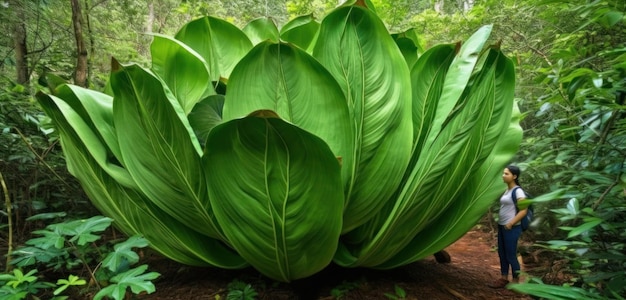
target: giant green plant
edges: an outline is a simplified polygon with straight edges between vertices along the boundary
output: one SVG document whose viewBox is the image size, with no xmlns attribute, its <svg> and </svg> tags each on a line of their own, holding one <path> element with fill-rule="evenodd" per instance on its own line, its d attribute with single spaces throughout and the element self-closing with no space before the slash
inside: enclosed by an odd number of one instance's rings
<svg viewBox="0 0 626 300">
<path fill-rule="evenodd" d="M 421 259 L 450 245 L 475 224 L 500 192 L 498 175 L 516 150 L 521 138 L 518 114 L 513 104 L 514 71 L 512 62 L 496 47 L 486 45 L 492 26 L 482 27 L 464 43 L 434 46 L 418 58 L 401 51 L 378 17 L 361 2 L 336 8 L 317 25 L 309 18 L 299 18 L 277 30 L 271 22 L 255 21 L 252 41 L 243 31 L 222 20 L 207 16 L 188 23 L 173 38 L 157 35 L 152 43 L 152 68 L 113 61 L 108 94 L 63 84 L 47 94 L 38 93 L 38 100 L 58 128 L 70 171 L 78 178 L 96 206 L 128 234 L 142 234 L 156 251 L 185 264 L 240 268 L 250 265 L 275 280 L 287 281 L 310 276 L 333 262 L 346 267 L 392 268 Z M 294 36 L 303 48 L 289 42 Z"/>
</svg>

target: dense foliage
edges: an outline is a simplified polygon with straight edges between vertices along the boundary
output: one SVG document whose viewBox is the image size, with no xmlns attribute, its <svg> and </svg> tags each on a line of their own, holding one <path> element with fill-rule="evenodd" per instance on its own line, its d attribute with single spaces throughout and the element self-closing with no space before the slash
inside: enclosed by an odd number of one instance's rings
<svg viewBox="0 0 626 300">
<path fill-rule="evenodd" d="M 536 82 L 524 92 L 526 99 L 522 104 L 532 110 L 526 121 L 528 137 L 522 145 L 522 154 L 533 187 L 539 191 L 560 188 L 568 190 L 568 197 L 562 202 L 551 204 L 552 211 L 546 211 L 545 228 L 560 228 L 553 231 L 547 230 L 549 241 L 541 243 L 546 248 L 557 252 L 571 262 L 564 272 L 573 274 L 570 285 L 585 288 L 581 291 L 566 287 L 546 291 L 530 286 L 521 291 L 533 291 L 538 295 L 569 299 L 626 296 L 626 276 L 623 271 L 626 266 L 625 237 L 624 233 L 626 213 L 626 123 L 625 115 L 626 81 L 626 33 L 624 25 L 624 3 L 618 0 L 577 5 L 566 3 L 533 8 L 543 14 L 556 14 L 540 25 L 561 29 L 550 36 L 541 36 L 540 41 L 551 41 L 547 44 L 528 41 L 542 57 L 525 53 L 524 59 L 533 65 L 533 61 L 541 61 L 541 68 L 525 68 L 535 75 Z M 528 95 L 536 95 L 534 100 Z"/>
<path fill-rule="evenodd" d="M 415 54 L 405 57 L 381 21 L 364 3 L 342 6 L 328 14 L 318 27 L 314 20 L 297 18 L 279 31 L 271 21 L 256 20 L 242 30 L 222 20 L 207 16 L 188 23 L 172 38 L 157 34 L 152 43 L 152 69 L 113 63 L 108 95 L 69 85 L 53 87 L 50 95 L 38 94 L 38 99 L 59 130 L 70 172 L 77 177 L 96 206 L 128 234 L 143 234 L 155 250 L 186 264 L 239 268 L 249 264 L 275 280 L 288 281 L 313 275 L 332 261 L 346 267 L 394 268 L 440 251 L 465 233 L 483 215 L 499 191 L 494 187 L 503 167 L 514 154 L 522 136 L 513 104 L 514 72 L 512 63 L 499 49 L 485 46 L 492 26 L 484 26 L 459 47 L 448 43 L 431 48 L 414 61 Z M 227 90 L 223 95 L 206 82 L 217 82 Z M 295 37 L 294 44 L 277 40 Z"/>
</svg>

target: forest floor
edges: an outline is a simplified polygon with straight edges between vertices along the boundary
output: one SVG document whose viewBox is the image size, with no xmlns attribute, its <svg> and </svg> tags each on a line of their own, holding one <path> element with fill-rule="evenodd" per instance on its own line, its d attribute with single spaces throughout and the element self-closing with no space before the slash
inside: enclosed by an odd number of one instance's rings
<svg viewBox="0 0 626 300">
<path fill-rule="evenodd" d="M 155 280 L 156 292 L 148 295 L 141 295 L 139 299 L 226 299 L 229 291 L 228 285 L 236 280 L 250 285 L 258 294 L 254 299 L 356 299 L 360 300 L 375 299 L 426 299 L 431 300 L 464 299 L 533 299 L 528 296 L 519 294 L 506 289 L 491 289 L 487 285 L 499 278 L 499 260 L 495 249 L 496 241 L 494 231 L 481 230 L 477 227 L 446 249 L 451 258 L 451 263 L 439 263 L 432 257 L 393 270 L 347 269 L 331 266 L 310 278 L 288 284 L 275 282 L 264 277 L 253 269 L 235 270 L 222 270 L 210 268 L 197 268 L 184 266 L 170 260 L 156 256 L 148 258 L 149 270 L 158 272 L 162 275 Z M 522 270 L 533 275 L 533 270 L 545 268 L 523 263 Z M 520 247 L 528 246 L 533 243 L 522 241 Z M 404 298 L 398 297 L 403 290 L 406 294 Z"/>
</svg>

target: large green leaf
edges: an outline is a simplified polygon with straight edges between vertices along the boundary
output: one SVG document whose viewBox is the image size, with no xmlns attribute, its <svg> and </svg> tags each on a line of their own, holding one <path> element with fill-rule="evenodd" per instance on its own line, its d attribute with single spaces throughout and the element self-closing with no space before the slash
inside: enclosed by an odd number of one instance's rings
<svg viewBox="0 0 626 300">
<path fill-rule="evenodd" d="M 493 25 L 487 25 L 482 27 L 471 36 L 460 48 L 450 67 L 445 80 L 440 101 L 434 118 L 430 126 L 423 149 L 428 152 L 432 146 L 434 141 L 439 135 L 449 117 L 452 110 L 456 107 L 459 100 L 469 81 L 475 66 L 486 42 L 491 33 Z"/>
<path fill-rule="evenodd" d="M 83 188 L 96 207 L 102 212 L 115 220 L 114 225 L 128 235 L 141 234 L 150 242 L 150 246 L 164 255 L 174 260 L 187 264 L 201 266 L 209 265 L 225 268 L 244 268 L 247 264 L 243 259 L 222 243 L 217 240 L 209 238 L 188 228 L 153 204 L 139 191 L 122 185 L 116 178 L 109 176 L 111 164 L 106 164 L 107 158 L 106 147 L 80 115 L 61 99 L 39 93 L 37 98 L 47 115 L 51 117 L 61 137 L 61 142 L 69 168 L 72 174 L 78 178 Z M 117 172 L 126 172 L 121 167 Z M 81 90 L 76 87 L 70 87 L 75 90 Z M 130 174 L 125 175 L 130 178 Z"/>
<path fill-rule="evenodd" d="M 404 38 L 408 39 L 412 41 L 412 43 L 416 49 L 418 56 L 419 56 L 426 51 L 425 50 L 423 46 L 424 43 L 422 39 L 418 36 L 417 29 L 413 28 L 411 28 L 403 32 L 392 34 L 391 36 L 397 41 Z"/>
<path fill-rule="evenodd" d="M 280 36 L 282 40 L 289 42 L 305 50 L 310 53 L 309 49 L 315 42 L 321 24 L 314 19 L 313 15 L 309 14 L 309 15 L 300 16 L 290 21 L 281 28 L 280 32 Z"/>
<path fill-rule="evenodd" d="M 114 88 L 115 96 L 113 114 L 123 160 L 126 167 L 144 194 L 159 207 L 187 226 L 207 235 L 225 241 L 214 218 L 209 202 L 201 161 L 202 150 L 179 103 L 154 75 L 136 65 L 126 67 L 118 66 L 111 75 L 111 84 Z"/>
<path fill-rule="evenodd" d="M 249 38 L 253 45 L 257 45 L 261 42 L 268 40 L 275 43 L 280 41 L 280 35 L 277 27 L 272 18 L 259 18 L 253 20 L 246 25 L 242 30 Z"/>
<path fill-rule="evenodd" d="M 344 168 L 349 168 L 351 173 L 346 189 L 347 200 L 346 213 L 344 217 L 344 232 L 348 232 L 370 219 L 388 201 L 399 185 L 410 156 L 412 131 L 411 118 L 411 87 L 408 67 L 397 46 L 378 17 L 366 8 L 358 6 L 340 7 L 326 16 L 321 25 L 319 36 L 313 52 L 315 57 L 330 71 L 339 83 L 347 98 L 355 133 L 353 142 L 355 146 L 355 156 L 352 165 L 344 164 Z"/>
<path fill-rule="evenodd" d="M 174 37 L 181 41 L 193 49 L 204 58 L 209 67 L 210 82 L 218 82 L 221 77 L 228 78 L 233 68 L 246 53 L 252 48 L 252 44 L 246 35 L 238 28 L 232 24 L 217 18 L 208 16 L 190 22 L 183 26 Z"/>
<path fill-rule="evenodd" d="M 209 83 L 211 77 L 207 68 L 208 67 L 204 59 L 188 46 L 179 41 L 172 38 L 160 35 L 154 35 L 151 46 L 152 66 L 152 71 L 160 77 L 166 84 L 182 106 L 185 113 L 189 113 L 195 104 L 207 96 L 215 93 L 214 89 Z"/>
<path fill-rule="evenodd" d="M 227 122 L 214 128 L 209 136 L 207 151 L 203 162 L 205 167 L 213 176 L 207 178 L 211 201 L 218 220 L 223 226 L 224 233 L 238 253 L 263 274 L 277 280 L 288 281 L 309 276 L 321 270 L 332 260 L 342 227 L 343 195 L 339 163 L 326 143 L 308 132 L 274 117 L 259 117 L 257 113 L 252 116 Z"/>
<path fill-rule="evenodd" d="M 502 123 L 491 123 L 492 118 L 498 120 L 502 117 L 502 102 L 512 104 L 513 85 L 505 86 L 510 88 L 509 98 L 495 99 L 495 77 L 498 53 L 487 56 L 487 62 L 475 73 L 472 85 L 460 95 L 457 106 L 449 115 L 442 129 L 430 147 L 431 151 L 421 153 L 414 166 L 398 196 L 398 200 L 393 207 L 384 209 L 383 214 L 387 218 L 376 218 L 366 225 L 361 235 L 366 235 L 366 242 L 352 247 L 354 258 L 344 254 L 338 256 L 343 263 L 363 265 L 374 267 L 383 263 L 405 247 L 414 235 L 418 233 L 441 213 L 460 192 L 473 170 L 478 167 L 492 150 L 494 143 L 485 143 L 485 133 L 490 126 L 497 126 L 500 133 L 503 129 Z M 443 94 L 441 101 L 458 101 L 455 99 L 445 99 Z M 403 236 L 393 233 L 403 231 Z M 513 75 L 512 71 L 505 76 Z M 468 74 L 474 74 L 471 69 Z"/>
<path fill-rule="evenodd" d="M 349 178 L 353 158 L 352 125 L 347 105 L 342 90 L 329 72 L 312 57 L 302 50 L 292 45 L 263 42 L 255 47 L 234 70 L 229 81 L 229 89 L 226 96 L 223 115 L 224 121 L 244 116 L 254 111 L 263 109 L 275 111 L 280 117 L 318 136 L 328 143 L 336 156 L 341 156 L 345 167 L 343 171 L 344 179 Z"/>
<path fill-rule="evenodd" d="M 208 137 L 210 130 L 221 123 L 222 123 L 222 114 L 225 97 L 222 95 L 212 95 L 197 104 L 188 116 L 189 122 L 197 136 L 201 144 L 205 143 Z"/>
<path fill-rule="evenodd" d="M 418 58 L 418 50 L 417 46 L 413 42 L 413 41 L 407 38 L 403 37 L 399 37 L 394 39 L 404 58 L 410 70 L 413 67 Z"/>
<path fill-rule="evenodd" d="M 103 166 L 109 173 L 112 176 L 121 183 L 129 187 L 136 187 L 135 182 L 126 174 L 122 175 L 118 172 L 116 166 L 124 163 L 120 161 L 121 157 L 117 135 L 113 122 L 113 99 L 111 96 L 77 86 L 71 85 L 60 85 L 56 91 L 56 96 L 64 100 L 80 117 L 90 128 L 94 132 L 98 134 L 100 141 L 106 145 L 105 149 L 111 153 L 106 156 L 108 160 L 100 162 L 104 164 L 112 164 L 110 168 Z"/>
<path fill-rule="evenodd" d="M 412 154 L 412 158 L 418 158 L 426 138 L 429 132 L 443 91 L 445 78 L 456 53 L 454 45 L 448 44 L 444 44 L 435 46 L 424 53 L 416 63 L 411 71 L 411 77 L 413 101 L 412 106 L 412 119 L 414 128 L 413 139 L 414 140 Z M 413 160 L 410 165 L 414 165 L 415 161 Z"/>
</svg>

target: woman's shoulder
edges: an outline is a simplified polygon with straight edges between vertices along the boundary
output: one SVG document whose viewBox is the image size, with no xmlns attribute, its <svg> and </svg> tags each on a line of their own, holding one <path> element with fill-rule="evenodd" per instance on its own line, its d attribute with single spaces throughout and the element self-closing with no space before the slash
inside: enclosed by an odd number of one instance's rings
<svg viewBox="0 0 626 300">
<path fill-rule="evenodd" d="M 516 186 L 511 190 L 514 190 L 517 197 L 518 198 L 526 198 L 526 194 L 524 190 L 521 186 Z"/>
</svg>

